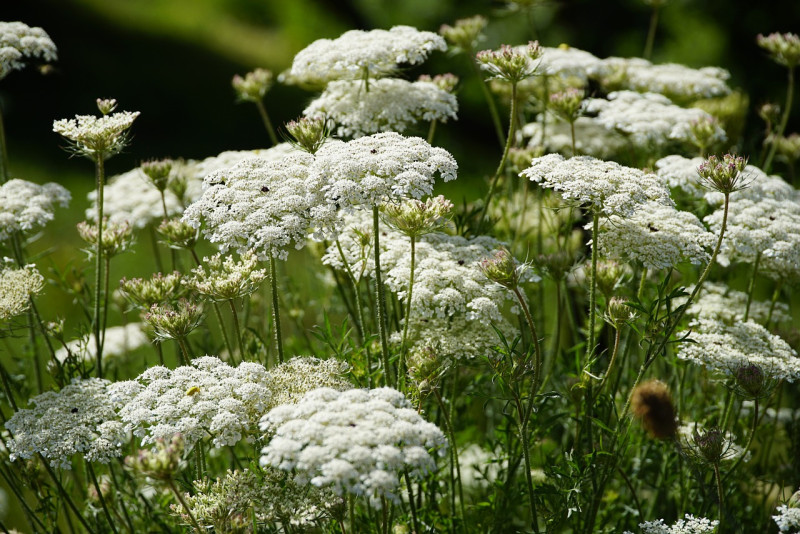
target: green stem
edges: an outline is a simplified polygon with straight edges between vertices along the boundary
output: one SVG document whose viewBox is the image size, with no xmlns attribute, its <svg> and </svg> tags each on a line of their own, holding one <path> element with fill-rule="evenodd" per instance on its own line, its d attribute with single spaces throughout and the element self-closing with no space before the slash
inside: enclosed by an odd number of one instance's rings
<svg viewBox="0 0 800 534">
<path fill-rule="evenodd" d="M 67 505 L 78 519 L 87 532 L 92 533 L 94 532 L 86 520 L 82 515 L 54 472 L 48 462 L 41 453 L 37 453 L 42 464 L 45 468 L 49 475 L 56 485 L 57 489 L 64 499 Z"/>
<path fill-rule="evenodd" d="M 587 364 L 593 353 L 595 346 L 595 327 L 596 321 L 595 314 L 596 302 L 597 280 L 598 245 L 599 225 L 600 213 L 593 210 L 592 241 L 592 245 L 590 294 L 589 311 L 589 333 L 586 351 Z"/>
<path fill-rule="evenodd" d="M 538 534 L 538 515 L 536 509 L 531 469 L 530 454 L 527 433 L 527 421 L 523 421 L 519 429 L 522 445 L 525 468 L 526 481 L 528 489 L 529 504 L 533 531 Z M 518 410 L 522 410 L 522 408 L 517 398 Z M 520 411 L 520 417 L 526 417 L 522 411 Z"/>
<path fill-rule="evenodd" d="M 393 387 L 392 375 L 390 369 L 386 317 L 386 303 L 385 290 L 383 286 L 380 263 L 380 243 L 379 238 L 380 234 L 379 223 L 379 209 L 377 205 L 373 207 L 374 260 L 376 293 L 377 299 L 377 315 L 381 348 L 381 352 L 384 370 L 384 379 L 387 386 Z"/>
<path fill-rule="evenodd" d="M 351 533 L 356 533 L 355 526 L 355 518 L 354 501 L 355 497 L 350 493 L 347 498 L 348 508 L 349 524 L 349 528 Z"/>
<path fill-rule="evenodd" d="M 466 51 L 467 52 L 470 65 L 474 74 L 479 81 L 482 92 L 489 108 L 493 124 L 500 146 L 504 145 L 506 141 L 503 130 L 498 110 L 494 100 L 475 60 L 475 54 L 473 50 Z"/>
<path fill-rule="evenodd" d="M 527 324 L 531 332 L 535 355 L 534 368 L 534 378 L 531 386 L 530 397 L 531 407 L 533 404 L 533 398 L 536 394 L 541 380 L 542 352 L 537 333 L 533 320 L 526 302 L 518 287 L 514 287 L 513 291 L 524 312 Z"/>
<path fill-rule="evenodd" d="M 776 152 L 777 146 L 775 139 L 782 136 L 787 125 L 791 110 L 793 100 L 794 88 L 794 67 L 788 69 L 788 75 L 787 92 L 785 102 L 784 111 L 782 115 L 780 124 L 775 132 L 768 155 L 763 167 L 764 172 L 769 173 L 771 169 L 771 165 Z"/>
<path fill-rule="evenodd" d="M 575 125 L 574 127 L 575 121 L 571 119 L 570 124 L 571 135 L 572 149 L 572 155 L 573 157 L 577 156 L 576 146 Z"/>
<path fill-rule="evenodd" d="M 778 281 L 773 294 L 770 305 L 768 316 L 765 325 L 768 329 L 770 324 L 771 323 L 775 306 L 778 299 L 779 298 L 783 283 L 783 279 Z"/>
<path fill-rule="evenodd" d="M 96 200 L 97 210 L 97 220 L 98 228 L 97 241 L 95 249 L 96 262 L 94 306 L 92 323 L 94 331 L 96 354 L 96 369 L 98 378 L 103 378 L 102 361 L 101 318 L 100 314 L 101 306 L 101 291 L 103 259 L 103 249 L 102 245 L 104 206 L 104 162 L 102 154 L 95 158 L 97 196 Z"/>
<path fill-rule="evenodd" d="M 505 168 L 506 163 L 509 151 L 513 142 L 514 135 L 516 127 L 516 111 L 517 89 L 516 83 L 512 83 L 509 128 L 509 132 L 504 147 L 503 153 L 499 164 L 492 179 L 489 191 L 488 191 L 481 208 L 481 216 L 479 220 L 478 229 L 482 228 L 486 216 L 488 212 L 490 202 L 498 184 L 500 176 Z"/>
<path fill-rule="evenodd" d="M 456 482 L 459 495 L 461 520 L 462 525 L 466 525 L 465 520 L 466 516 L 464 506 L 463 488 L 461 479 L 460 464 L 457 449 L 457 444 L 451 417 L 438 390 L 434 387 L 433 391 L 439 405 L 442 414 L 445 428 L 451 443 L 450 449 L 452 454 L 451 461 L 455 468 L 456 474 Z M 457 379 L 454 376 L 454 381 Z"/>
<path fill-rule="evenodd" d="M 405 321 L 402 338 L 401 347 L 401 355 L 398 368 L 397 384 L 402 388 L 405 382 L 405 374 L 407 351 L 407 337 L 411 315 L 414 280 L 415 258 L 415 248 L 416 236 L 410 236 L 411 242 L 410 276 L 409 285 L 409 289 L 406 297 L 407 299 L 405 315 Z"/>
<path fill-rule="evenodd" d="M 186 338 L 178 338 L 177 340 L 180 348 L 180 352 L 183 365 L 188 366 L 190 365 L 190 360 L 191 360 L 188 348 L 186 344 Z"/>
<path fill-rule="evenodd" d="M 412 521 L 415 533 L 420 533 L 422 532 L 419 526 L 417 515 L 416 505 L 414 499 L 413 485 L 412 485 L 410 477 L 407 470 L 404 473 L 404 477 L 407 487 L 409 495 L 409 501 L 411 512 L 412 517 Z"/>
<path fill-rule="evenodd" d="M 759 398 L 754 398 L 754 411 L 751 425 L 750 434 L 741 455 L 737 459 L 735 463 L 731 467 L 723 478 L 723 483 L 731 475 L 742 462 L 746 456 L 752 444 L 758 423 L 759 413 Z"/>
<path fill-rule="evenodd" d="M 242 340 L 242 333 L 234 299 L 230 299 L 228 302 L 231 310 L 234 324 L 235 334 L 240 357 L 240 361 L 244 361 L 244 354 Z M 231 355 L 232 361 L 236 361 L 232 353 Z"/>
<path fill-rule="evenodd" d="M 432 145 L 436 130 L 436 129 L 438 122 L 437 120 L 433 120 L 430 124 L 428 133 L 427 138 L 427 143 Z"/>
<path fill-rule="evenodd" d="M 758 270 L 761 257 L 760 251 L 756 256 L 751 277 L 749 284 L 748 291 L 746 307 L 745 313 L 743 321 L 746 322 L 748 321 L 755 286 L 755 282 Z"/>
<path fill-rule="evenodd" d="M 718 501 L 719 505 L 719 524 L 717 532 L 723 532 L 725 531 L 723 527 L 724 519 L 723 513 L 724 507 L 724 495 L 721 476 L 720 475 L 719 464 L 718 462 L 713 465 L 715 479 L 717 488 Z"/>
<path fill-rule="evenodd" d="M 18 411 L 18 407 L 13 396 L 8 379 L 8 374 L 6 369 L 4 365 L 0 361 L 0 380 L 2 380 L 3 389 L 6 397 L 14 412 Z"/>
<path fill-rule="evenodd" d="M 0 108 L 0 184 L 7 182 L 9 177 L 7 146 L 6 142 L 2 108 Z"/>
<path fill-rule="evenodd" d="M 616 328 L 614 345 L 612 355 L 606 372 L 604 375 L 602 380 L 595 393 L 594 401 L 596 400 L 602 390 L 608 379 L 613 369 L 617 356 L 620 343 L 621 335 L 621 328 Z"/>
<path fill-rule="evenodd" d="M 277 278 L 275 260 L 274 256 L 270 252 L 269 257 L 270 280 L 271 285 L 274 334 L 279 363 L 284 363 L 284 354 L 281 330 L 278 290 L 277 283 Z"/>
<path fill-rule="evenodd" d="M 266 109 L 262 100 L 256 100 L 255 103 L 257 107 L 262 120 L 269 136 L 272 145 L 276 145 L 279 144 L 276 134 L 269 117 Z"/>
<path fill-rule="evenodd" d="M 4 466 L 0 466 L 0 475 L 5 481 L 7 485 L 12 491 L 20 503 L 28 518 L 38 524 L 43 531 L 45 532 L 49 531 L 39 518 L 37 514 L 32 510 L 17 486 L 3 467 Z"/>
<path fill-rule="evenodd" d="M 104 496 L 102 492 L 93 468 L 90 461 L 86 461 L 86 466 L 95 489 L 107 520 L 113 533 L 117 534 L 115 523 L 111 516 Z"/>
<path fill-rule="evenodd" d="M 652 54 L 655 36 L 657 28 L 659 15 L 659 7 L 654 7 L 651 15 L 649 29 L 643 54 L 644 59 L 650 60 Z"/>
<path fill-rule="evenodd" d="M 174 481 L 170 478 L 168 480 L 168 484 L 170 488 L 176 496 L 182 506 L 186 512 L 189 518 L 191 523 L 195 529 L 199 532 L 203 532 L 203 529 L 200 527 L 191 511 L 184 499 L 182 495 L 175 485 Z"/>
<path fill-rule="evenodd" d="M 359 285 L 342 248 L 339 239 L 335 239 L 336 246 L 341 258 L 346 273 L 353 287 L 356 303 L 355 302 L 356 313 L 353 318 L 355 319 L 357 332 L 361 341 L 363 342 L 365 338 L 364 334 L 365 330 L 365 324 L 362 310 Z"/>
<path fill-rule="evenodd" d="M 158 245 L 156 234 L 154 229 L 152 225 L 148 225 L 148 230 L 150 238 L 151 245 L 156 266 L 157 272 L 163 272 L 164 270 Z"/>
<path fill-rule="evenodd" d="M 648 268 L 644 266 L 641 275 L 637 292 L 637 300 L 642 301 L 648 273 Z"/>
<path fill-rule="evenodd" d="M 230 341 L 218 303 L 214 301 L 213 306 L 225 344 L 231 359 L 234 360 L 234 352 L 233 347 Z M 201 266 L 201 262 L 194 248 L 189 248 L 191 255 L 197 266 Z M 163 355 L 160 362 L 163 366 Z"/>
</svg>

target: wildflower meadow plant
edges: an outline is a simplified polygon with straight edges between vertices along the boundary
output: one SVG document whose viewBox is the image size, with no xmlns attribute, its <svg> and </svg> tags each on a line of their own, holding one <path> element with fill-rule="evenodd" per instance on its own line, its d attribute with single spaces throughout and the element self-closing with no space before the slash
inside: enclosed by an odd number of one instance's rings
<svg viewBox="0 0 800 534">
<path fill-rule="evenodd" d="M 237 35 L 258 40 L 257 16 L 244 32 L 238 17 L 221 18 L 203 39 L 254 65 L 220 81 L 210 67 L 192 90 L 203 97 L 205 127 L 186 134 L 187 153 L 145 155 L 163 125 L 145 95 L 150 90 L 168 103 L 171 77 L 139 76 L 136 111 L 119 111 L 116 99 L 96 99 L 97 113 L 52 122 L 68 152 L 92 160 L 96 183 L 77 188 L 55 167 L 43 168 L 31 145 L 10 160 L 0 121 L 0 530 L 31 532 L 367 533 L 480 532 L 691 534 L 797 532 L 800 434 L 797 289 L 800 278 L 800 202 L 794 78 L 800 59 L 800 42 L 794 33 L 759 34 L 743 46 L 788 80 L 762 78 L 749 95 L 739 72 L 751 64 L 694 65 L 718 48 L 698 49 L 692 65 L 683 65 L 681 47 L 659 45 L 658 16 L 663 10 L 671 33 L 685 6 L 660 0 L 644 0 L 651 22 L 643 39 L 644 57 L 622 57 L 614 39 L 581 49 L 593 40 L 567 26 L 558 4 L 527 0 L 447 22 L 447 1 L 416 12 L 419 29 L 395 18 L 407 5 L 381 11 L 356 1 L 335 24 L 320 24 L 315 1 L 284 9 L 274 21 L 290 21 L 302 10 L 304 31 L 286 41 L 283 25 L 268 32 L 269 47 L 249 52 Z M 47 32 L 20 22 L 0 22 L 0 72 L 4 108 L 21 116 L 8 74 L 58 57 Z M 80 53 L 66 40 L 59 70 L 72 70 Z M 232 98 L 248 104 L 251 121 L 226 112 Z M 56 148 L 59 140 L 32 118 L 24 131 L 41 130 Z M 227 87 L 230 101 L 218 102 L 205 87 Z M 215 118 L 223 115 L 239 136 L 228 136 Z M 11 130 L 12 148 L 23 147 L 24 135 Z M 337 29 L 345 19 L 359 20 L 360 29 Z M 756 102 L 759 124 L 746 120 Z M 227 146 L 204 151 L 219 137 Z"/>
</svg>

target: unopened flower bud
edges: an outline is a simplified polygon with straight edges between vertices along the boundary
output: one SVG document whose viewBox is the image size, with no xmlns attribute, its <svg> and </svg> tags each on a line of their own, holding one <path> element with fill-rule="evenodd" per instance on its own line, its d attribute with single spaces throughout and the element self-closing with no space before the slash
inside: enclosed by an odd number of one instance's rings
<svg viewBox="0 0 800 534">
<path fill-rule="evenodd" d="M 718 428 L 711 428 L 706 430 L 694 430 L 692 436 L 694 448 L 700 458 L 713 465 L 718 464 L 725 454 L 729 444 L 723 431 Z"/>
<path fill-rule="evenodd" d="M 133 240 L 132 228 L 128 222 L 118 223 L 109 222 L 105 217 L 103 221 L 102 241 L 100 245 L 105 256 L 109 258 L 123 252 L 129 248 Z M 99 229 L 98 225 L 83 221 L 77 225 L 78 232 L 81 238 L 88 244 L 92 245 L 92 248 L 87 250 L 91 256 L 95 252 L 99 236 Z"/>
<path fill-rule="evenodd" d="M 800 64 L 800 37 L 798 34 L 788 33 L 783 34 L 777 33 L 773 33 L 767 36 L 760 34 L 757 37 L 757 44 L 768 52 L 772 60 L 791 69 Z"/>
<path fill-rule="evenodd" d="M 137 278 L 129 279 L 123 277 L 120 281 L 120 291 L 132 304 L 145 309 L 149 309 L 155 304 L 171 302 L 175 301 L 185 293 L 185 286 L 181 284 L 182 274 L 177 271 L 165 275 L 159 272 L 148 279 Z"/>
<path fill-rule="evenodd" d="M 610 299 L 604 319 L 616 329 L 618 329 L 627 322 L 634 319 L 637 315 L 633 309 L 628 304 L 628 299 L 621 297 L 614 297 Z"/>
<path fill-rule="evenodd" d="M 453 204 L 443 196 L 439 196 L 423 201 L 412 199 L 396 204 L 390 203 L 380 206 L 385 222 L 410 237 L 417 237 L 437 230 L 446 226 Z"/>
<path fill-rule="evenodd" d="M 728 194 L 745 188 L 749 185 L 749 181 L 743 173 L 747 164 L 746 158 L 729 154 L 725 154 L 721 160 L 715 156 L 711 156 L 703 163 L 698 167 L 697 171 L 703 184 L 710 189 L 720 192 L 724 194 Z"/>
<path fill-rule="evenodd" d="M 167 187 L 170 175 L 173 165 L 173 161 L 170 159 L 163 159 L 161 160 L 154 160 L 143 162 L 140 166 L 140 168 L 150 181 L 159 191 L 163 192 Z"/>
<path fill-rule="evenodd" d="M 455 22 L 454 26 L 446 25 L 441 26 L 439 32 L 445 39 L 456 51 L 463 52 L 468 52 L 474 49 L 478 42 L 483 38 L 482 33 L 487 24 L 487 19 L 482 16 L 479 15 L 468 18 L 460 19 Z"/>
<path fill-rule="evenodd" d="M 266 69 L 258 68 L 253 71 L 248 73 L 243 77 L 239 75 L 235 75 L 232 80 L 232 85 L 236 93 L 239 100 L 243 101 L 258 102 L 262 100 L 267 92 L 271 88 L 273 81 L 273 76 L 272 72 Z"/>
<path fill-rule="evenodd" d="M 199 325 L 203 317 L 203 310 L 201 306 L 186 299 L 180 299 L 174 307 L 168 304 L 153 304 L 148 312 L 144 317 L 144 321 L 154 328 L 157 339 L 161 340 L 168 339 L 184 339 Z"/>
<path fill-rule="evenodd" d="M 329 137 L 330 131 L 324 118 L 314 118 L 304 117 L 296 121 L 291 121 L 284 126 L 291 137 L 290 143 L 294 146 L 309 153 L 314 154 L 318 151 Z"/>
<path fill-rule="evenodd" d="M 164 239 L 167 244 L 172 248 L 181 249 L 193 249 L 198 239 L 199 230 L 184 222 L 179 218 L 173 218 L 175 219 L 165 220 L 158 226 L 157 231 Z"/>
<path fill-rule="evenodd" d="M 170 480 L 180 471 L 184 449 L 184 440 L 182 434 L 176 434 L 168 441 L 162 438 L 156 439 L 155 450 L 141 449 L 136 456 L 129 456 L 125 458 L 125 467 L 138 474 L 160 480 Z"/>
<path fill-rule="evenodd" d="M 418 81 L 432 83 L 445 92 L 451 93 L 454 91 L 460 80 L 458 76 L 450 73 L 443 74 L 439 74 L 432 77 L 429 75 L 424 74 L 419 76 Z"/>
<path fill-rule="evenodd" d="M 522 266 L 518 266 L 516 261 L 510 251 L 507 248 L 503 247 L 496 251 L 493 257 L 482 260 L 479 265 L 480 269 L 488 279 L 503 286 L 510 290 L 515 290 L 518 286 L 520 282 Z"/>
<path fill-rule="evenodd" d="M 766 123 L 770 125 L 777 124 L 780 118 L 781 112 L 780 104 L 772 103 L 768 102 L 759 107 L 758 112 L 760 118 Z"/>
<path fill-rule="evenodd" d="M 767 378 L 764 372 L 759 366 L 752 364 L 747 364 L 736 369 L 734 376 L 736 385 L 745 395 L 754 398 L 758 398 L 763 396 L 768 387 Z"/>
<path fill-rule="evenodd" d="M 103 115 L 107 115 L 115 110 L 117 106 L 117 102 L 116 99 L 105 99 L 97 98 L 96 102 L 98 109 Z"/>
<path fill-rule="evenodd" d="M 584 91 L 580 89 L 570 87 L 563 91 L 551 94 L 549 100 L 549 109 L 563 120 L 569 123 L 573 123 L 579 117 L 584 96 Z"/>
<path fill-rule="evenodd" d="M 715 117 L 708 115 L 704 115 L 698 119 L 690 122 L 690 130 L 692 143 L 704 152 L 717 141 L 717 133 L 720 127 L 719 122 Z"/>
<path fill-rule="evenodd" d="M 503 44 L 500 49 L 495 51 L 485 50 L 478 53 L 475 57 L 483 69 L 489 72 L 492 78 L 500 79 L 515 84 L 534 75 L 538 66 L 535 60 L 541 56 L 541 49 L 537 41 L 532 41 L 525 47 L 513 47 Z"/>
</svg>

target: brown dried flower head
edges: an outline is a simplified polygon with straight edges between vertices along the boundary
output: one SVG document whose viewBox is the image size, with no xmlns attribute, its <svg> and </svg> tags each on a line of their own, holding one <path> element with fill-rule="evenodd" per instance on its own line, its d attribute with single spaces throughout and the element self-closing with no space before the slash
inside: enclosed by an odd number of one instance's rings
<svg viewBox="0 0 800 534">
<path fill-rule="evenodd" d="M 667 439 L 676 435 L 678 427 L 675 409 L 668 386 L 660 380 L 655 379 L 639 384 L 632 393 L 632 409 L 635 416 L 640 419 L 645 430 L 655 439 Z"/>
</svg>

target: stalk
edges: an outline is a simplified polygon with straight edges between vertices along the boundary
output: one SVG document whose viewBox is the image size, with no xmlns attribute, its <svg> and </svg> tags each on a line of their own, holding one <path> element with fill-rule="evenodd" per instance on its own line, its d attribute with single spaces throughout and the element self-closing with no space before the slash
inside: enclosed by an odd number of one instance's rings
<svg viewBox="0 0 800 534">
<path fill-rule="evenodd" d="M 616 328 L 614 345 L 612 355 L 606 372 L 595 394 L 594 401 L 599 396 L 611 373 L 615 363 L 617 356 L 620 343 L 621 335 L 621 328 Z"/>
<path fill-rule="evenodd" d="M 413 486 L 409 475 L 407 469 L 404 473 L 404 477 L 407 487 L 409 494 L 409 500 L 413 524 L 415 533 L 421 533 L 417 516 L 416 505 L 414 501 L 414 497 Z"/>
<path fill-rule="evenodd" d="M 488 192 L 484 200 L 483 206 L 481 208 L 481 216 L 479 220 L 478 228 L 482 228 L 489 206 L 489 204 L 495 191 L 500 176 L 505 168 L 506 163 L 509 151 L 512 144 L 516 126 L 516 99 L 517 88 L 516 83 L 512 83 L 511 88 L 511 106 L 509 124 L 509 132 L 505 144 L 501 160 L 496 170 Z"/>
<path fill-rule="evenodd" d="M 239 321 L 238 314 L 235 303 L 233 299 L 228 301 L 231 309 L 233 318 L 236 335 L 236 339 L 240 355 L 240 360 L 244 362 L 244 354 L 242 342 L 242 334 Z M 235 358 L 233 358 L 233 354 L 231 354 L 231 358 L 235 363 Z"/>
<path fill-rule="evenodd" d="M 752 444 L 757 426 L 759 415 L 759 398 L 754 398 L 754 410 L 749 437 L 741 455 L 731 467 L 728 471 L 723 479 L 724 482 L 736 469 L 743 461 Z"/>
<path fill-rule="evenodd" d="M 654 6 L 651 16 L 650 22 L 649 29 L 643 54 L 643 58 L 648 60 L 651 58 L 653 49 L 654 41 L 658 23 L 659 13 L 659 8 Z"/>
<path fill-rule="evenodd" d="M 256 100 L 255 103 L 257 107 L 262 120 L 269 136 L 270 140 L 273 145 L 278 145 L 278 140 L 276 134 L 269 117 L 266 108 L 261 100 Z"/>
<path fill-rule="evenodd" d="M 435 134 L 438 121 L 437 120 L 433 120 L 430 124 L 427 139 L 428 144 L 432 144 Z"/>
<path fill-rule="evenodd" d="M 90 462 L 86 461 L 86 466 L 92 481 L 92 483 L 98 495 L 102 508 L 113 533 L 117 534 L 117 530 L 108 508 L 105 498 L 102 493 L 94 470 Z"/>
<path fill-rule="evenodd" d="M 373 207 L 374 260 L 377 307 L 377 317 L 378 321 L 381 346 L 381 353 L 383 362 L 386 385 L 392 387 L 392 378 L 390 370 L 386 319 L 386 305 L 385 290 L 383 286 L 380 264 L 380 245 L 379 238 L 380 234 L 379 225 L 379 209 L 377 205 Z"/>
<path fill-rule="evenodd" d="M 272 301 L 272 305 L 275 340 L 279 363 L 284 363 L 284 355 L 280 323 L 279 301 L 278 294 L 276 269 L 274 256 L 269 253 L 269 261 Z"/>
<path fill-rule="evenodd" d="M 213 302 L 213 306 L 226 347 L 232 359 L 234 354 L 233 346 L 230 341 L 228 335 L 219 306 L 217 302 Z M 190 248 L 189 250 L 197 266 L 201 266 L 201 262 L 194 248 Z M 161 363 L 163 366 L 163 355 L 160 354 L 161 358 Z"/>
<path fill-rule="evenodd" d="M 199 532 L 203 532 L 203 529 L 199 525 L 193 515 L 190 509 L 184 499 L 182 495 L 175 485 L 174 481 L 170 477 L 167 481 L 170 488 L 176 496 L 182 506 L 186 512 L 189 518 L 191 523 L 195 529 Z"/>
<path fill-rule="evenodd" d="M 411 235 L 411 258 L 410 273 L 409 288 L 407 296 L 407 302 L 405 314 L 405 323 L 403 331 L 401 346 L 401 355 L 398 367 L 398 373 L 397 380 L 398 386 L 405 383 L 404 377 L 406 364 L 407 348 L 407 336 L 409 327 L 412 305 L 412 301 L 414 282 L 415 256 L 415 248 L 416 236 Z"/>
<path fill-rule="evenodd" d="M 353 287 L 356 301 L 355 305 L 356 309 L 356 328 L 360 339 L 363 342 L 365 338 L 365 325 L 361 303 L 360 288 L 357 280 L 347 260 L 339 240 L 336 238 L 336 245 L 346 272 Z"/>
<path fill-rule="evenodd" d="M 180 348 L 180 352 L 183 365 L 189 366 L 191 360 L 188 348 L 186 344 L 186 338 L 178 338 L 177 340 Z"/>
<path fill-rule="evenodd" d="M 485 99 L 487 102 L 490 112 L 493 124 L 500 146 L 504 145 L 506 141 L 503 131 L 500 118 L 496 104 L 487 86 L 486 82 L 481 74 L 478 66 L 474 58 L 475 54 L 473 50 L 467 51 L 469 57 L 469 62 L 475 75 L 478 79 Z"/>
<path fill-rule="evenodd" d="M 0 185 L 8 181 L 8 159 L 3 118 L 2 110 L 0 107 Z"/>
<path fill-rule="evenodd" d="M 534 368 L 534 378 L 532 382 L 530 402 L 532 407 L 533 402 L 533 398 L 538 390 L 541 379 L 542 352 L 534 322 L 531 315 L 528 307 L 519 289 L 515 287 L 513 291 L 524 312 L 527 324 L 531 332 L 535 355 Z M 531 410 L 526 411 L 529 414 Z"/>
<path fill-rule="evenodd" d="M 784 109 L 779 126 L 774 135 L 775 138 L 782 136 L 785 130 L 790 114 L 793 100 L 794 86 L 794 68 L 788 68 L 788 75 L 787 91 Z M 765 173 L 769 173 L 771 169 L 771 165 L 777 149 L 777 143 L 773 142 L 771 145 L 769 153 L 763 167 Z"/>
<path fill-rule="evenodd" d="M 783 283 L 783 280 L 780 280 L 776 286 L 771 300 L 769 311 L 765 326 L 768 328 L 771 321 L 776 303 L 778 298 L 779 298 Z"/>
<path fill-rule="evenodd" d="M 597 280 L 598 245 L 599 223 L 600 214 L 594 210 L 593 215 L 592 238 L 592 258 L 590 294 L 589 313 L 589 337 L 586 352 L 587 363 L 594 351 L 595 345 L 595 312 L 596 302 Z"/>
<path fill-rule="evenodd" d="M 743 321 L 746 322 L 748 321 L 749 314 L 753 297 L 754 288 L 755 286 L 755 281 L 758 270 L 761 257 L 761 253 L 759 252 L 756 257 L 753 268 L 753 270 L 749 284 L 747 298 L 746 309 Z"/>
<path fill-rule="evenodd" d="M 92 533 L 94 532 L 86 520 L 82 515 L 73 501 L 50 466 L 48 461 L 43 457 L 41 453 L 37 453 L 42 464 L 45 468 L 52 480 L 53 480 L 67 505 L 83 526 L 86 532 Z"/>
<path fill-rule="evenodd" d="M 724 495 L 721 476 L 720 477 L 719 463 L 715 462 L 713 466 L 714 470 L 714 474 L 716 483 L 718 500 L 719 504 L 719 521 L 718 532 L 724 532 L 724 517 L 723 513 L 724 509 Z"/>
<path fill-rule="evenodd" d="M 576 145 L 575 127 L 574 126 L 575 121 L 573 120 L 571 121 L 570 122 L 571 136 L 572 148 L 572 153 L 573 157 L 577 156 Z"/>
<path fill-rule="evenodd" d="M 459 493 L 461 521 L 462 525 L 466 525 L 465 520 L 466 516 L 464 507 L 463 488 L 461 479 L 460 464 L 457 451 L 457 444 L 451 417 L 437 388 L 433 390 L 441 411 L 446 431 L 451 442 L 451 461 L 455 468 L 456 472 L 456 480 L 457 488 Z M 457 379 L 454 376 L 454 381 Z"/>
<path fill-rule="evenodd" d="M 103 378 L 102 363 L 102 344 L 100 331 L 101 327 L 100 309 L 101 295 L 102 268 L 104 264 L 102 251 L 103 218 L 104 178 L 104 162 L 102 153 L 95 158 L 96 171 L 97 203 L 97 214 L 98 228 L 97 241 L 95 249 L 96 262 L 94 306 L 92 323 L 94 331 L 96 354 L 96 358 L 97 378 Z"/>
</svg>

